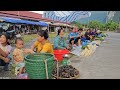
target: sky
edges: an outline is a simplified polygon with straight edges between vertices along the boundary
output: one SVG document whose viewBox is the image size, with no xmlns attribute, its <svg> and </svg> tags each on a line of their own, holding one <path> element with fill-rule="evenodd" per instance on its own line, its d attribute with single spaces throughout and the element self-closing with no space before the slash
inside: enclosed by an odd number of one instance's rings
<svg viewBox="0 0 120 90">
<path fill-rule="evenodd" d="M 34 12 L 39 14 L 43 14 L 43 11 L 31 11 L 29 12 Z"/>
</svg>

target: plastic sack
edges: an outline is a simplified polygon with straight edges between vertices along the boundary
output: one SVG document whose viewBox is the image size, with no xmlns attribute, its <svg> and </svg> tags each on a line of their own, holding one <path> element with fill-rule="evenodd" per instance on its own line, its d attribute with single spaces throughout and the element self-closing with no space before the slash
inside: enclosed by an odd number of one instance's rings
<svg viewBox="0 0 120 90">
<path fill-rule="evenodd" d="M 17 77 L 17 79 L 28 79 L 28 74 L 26 73 L 22 73 L 24 74 L 19 74 Z"/>
<path fill-rule="evenodd" d="M 85 40 L 83 43 L 82 41 L 82 46 L 88 45 L 87 44 L 87 42 Z"/>
</svg>

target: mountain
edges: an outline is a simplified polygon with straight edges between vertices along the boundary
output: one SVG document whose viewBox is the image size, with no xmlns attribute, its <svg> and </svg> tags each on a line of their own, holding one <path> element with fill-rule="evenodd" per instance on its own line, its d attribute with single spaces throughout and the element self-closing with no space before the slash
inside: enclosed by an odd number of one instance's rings
<svg viewBox="0 0 120 90">
<path fill-rule="evenodd" d="M 106 23 L 107 13 L 107 11 L 91 11 L 91 16 L 89 17 L 80 19 L 78 22 L 83 23 L 87 23 L 93 20 L 96 20 L 101 22 Z"/>
<path fill-rule="evenodd" d="M 113 18 L 112 19 L 113 21 L 118 22 L 120 21 L 120 11 L 116 11 L 116 13 L 115 13 Z"/>
</svg>

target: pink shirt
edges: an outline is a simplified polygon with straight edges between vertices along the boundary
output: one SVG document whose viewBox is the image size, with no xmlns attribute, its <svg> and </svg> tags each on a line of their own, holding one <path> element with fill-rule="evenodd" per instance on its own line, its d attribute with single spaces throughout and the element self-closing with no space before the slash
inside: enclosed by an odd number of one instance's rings
<svg viewBox="0 0 120 90">
<path fill-rule="evenodd" d="M 0 48 L 5 52 L 9 52 L 10 54 L 12 47 L 10 45 L 2 46 L 0 42 Z"/>
</svg>

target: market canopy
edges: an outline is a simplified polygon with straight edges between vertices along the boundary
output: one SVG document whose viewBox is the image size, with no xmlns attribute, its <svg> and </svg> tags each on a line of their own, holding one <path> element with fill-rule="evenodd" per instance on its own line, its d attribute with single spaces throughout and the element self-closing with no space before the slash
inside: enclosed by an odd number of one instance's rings
<svg viewBox="0 0 120 90">
<path fill-rule="evenodd" d="M 43 16 L 45 18 L 49 18 L 55 21 L 67 22 L 71 22 L 76 21 L 82 18 L 90 17 L 91 16 L 91 12 L 89 11 L 44 11 Z"/>
<path fill-rule="evenodd" d="M 6 22 L 14 23 L 19 24 L 26 24 L 37 25 L 44 26 L 48 26 L 48 24 L 44 22 L 40 21 L 38 22 L 25 20 L 13 18 L 3 17 L 0 18 L 0 19 Z"/>
<path fill-rule="evenodd" d="M 21 20 L 20 19 L 12 18 L 5 17 L 1 17 L 2 20 L 7 22 L 14 23 L 21 23 Z"/>
</svg>

